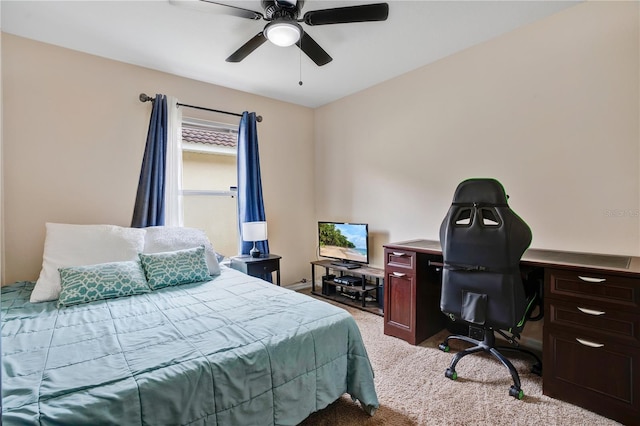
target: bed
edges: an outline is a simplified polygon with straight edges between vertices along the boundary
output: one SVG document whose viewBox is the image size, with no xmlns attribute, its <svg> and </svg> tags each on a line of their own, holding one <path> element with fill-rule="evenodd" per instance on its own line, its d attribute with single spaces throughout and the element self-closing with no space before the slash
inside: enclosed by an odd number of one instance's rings
<svg viewBox="0 0 640 426">
<path fill-rule="evenodd" d="M 166 287 L 145 293 L 59 307 L 56 301 L 30 303 L 35 282 L 19 282 L 2 288 L 2 420 L 5 425 L 21 424 L 216 425 L 295 425 L 348 392 L 371 416 L 379 404 L 373 382 L 373 372 L 356 323 L 349 313 L 338 307 L 220 266 L 218 274 L 208 281 Z"/>
</svg>

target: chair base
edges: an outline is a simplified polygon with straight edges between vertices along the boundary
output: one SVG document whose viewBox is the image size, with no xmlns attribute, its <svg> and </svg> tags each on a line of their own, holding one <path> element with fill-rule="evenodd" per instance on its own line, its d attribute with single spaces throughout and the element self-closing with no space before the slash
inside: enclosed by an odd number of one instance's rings
<svg viewBox="0 0 640 426">
<path fill-rule="evenodd" d="M 454 357 L 449 367 L 445 372 L 445 376 L 454 380 L 457 378 L 456 365 L 464 356 L 479 352 L 486 352 L 490 354 L 504 365 L 509 371 L 514 382 L 509 391 L 509 395 L 521 400 L 524 394 L 521 388 L 521 384 L 518 372 L 513 365 L 500 351 L 518 351 L 529 355 L 534 358 L 536 362 L 532 367 L 531 371 L 535 374 L 541 375 L 542 371 L 542 363 L 539 357 L 534 353 L 526 349 L 518 347 L 498 346 L 495 345 L 495 335 L 493 329 L 484 329 L 484 337 L 482 341 L 474 339 L 470 337 L 458 335 L 452 335 L 446 338 L 439 348 L 445 352 L 449 352 L 449 339 L 460 340 L 472 344 L 473 346 L 457 353 Z"/>
</svg>

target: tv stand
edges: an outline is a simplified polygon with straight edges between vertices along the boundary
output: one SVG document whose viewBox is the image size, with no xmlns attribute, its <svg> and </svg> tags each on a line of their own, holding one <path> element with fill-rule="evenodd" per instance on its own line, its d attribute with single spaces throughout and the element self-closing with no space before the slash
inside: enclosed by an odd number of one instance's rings
<svg viewBox="0 0 640 426">
<path fill-rule="evenodd" d="M 332 261 L 330 265 L 345 268 L 349 270 L 361 268 L 363 265 L 356 263 L 350 262 Z"/>
<path fill-rule="evenodd" d="M 383 312 L 382 306 L 384 274 L 384 270 L 359 264 L 349 263 L 344 267 L 341 262 L 327 260 L 311 261 L 312 283 L 312 294 L 318 296 L 355 307 L 382 316 Z M 316 267 L 324 268 L 324 274 L 321 278 L 321 291 L 316 291 Z M 348 283 L 343 281 L 342 277 L 354 277 L 358 280 L 351 279 Z M 355 264 L 358 269 L 349 269 Z"/>
</svg>

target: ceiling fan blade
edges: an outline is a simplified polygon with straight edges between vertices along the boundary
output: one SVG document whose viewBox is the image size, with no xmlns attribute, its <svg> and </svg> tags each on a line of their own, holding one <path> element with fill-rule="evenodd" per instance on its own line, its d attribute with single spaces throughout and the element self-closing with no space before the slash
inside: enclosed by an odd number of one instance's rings
<svg viewBox="0 0 640 426">
<path fill-rule="evenodd" d="M 261 31 L 242 46 L 226 59 L 226 62 L 240 62 L 256 49 L 262 45 L 267 39 Z"/>
<path fill-rule="evenodd" d="M 319 66 L 322 66 L 332 61 L 332 59 L 324 49 L 317 44 L 314 39 L 305 32 L 303 32 L 302 37 L 296 44 L 303 52 Z"/>
<path fill-rule="evenodd" d="M 171 5 L 182 6 L 207 12 L 223 14 L 244 18 L 255 20 L 260 20 L 264 17 L 261 13 L 250 10 L 237 7 L 208 0 L 168 0 Z"/>
<path fill-rule="evenodd" d="M 333 24 L 360 22 L 383 21 L 387 19 L 388 15 L 389 7 L 387 3 L 380 3 L 376 4 L 362 5 L 311 11 L 305 13 L 303 19 L 306 24 L 311 26 Z"/>
</svg>

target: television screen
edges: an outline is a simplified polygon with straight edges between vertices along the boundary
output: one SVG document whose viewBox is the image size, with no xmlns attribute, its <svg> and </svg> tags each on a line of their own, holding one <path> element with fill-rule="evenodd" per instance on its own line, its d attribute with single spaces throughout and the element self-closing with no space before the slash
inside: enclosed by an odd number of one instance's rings
<svg viewBox="0 0 640 426">
<path fill-rule="evenodd" d="M 368 252 L 368 225 L 360 223 L 324 222 L 318 222 L 319 248 L 319 256 L 326 257 L 351 262 L 363 263 L 364 264 L 369 263 Z"/>
</svg>

